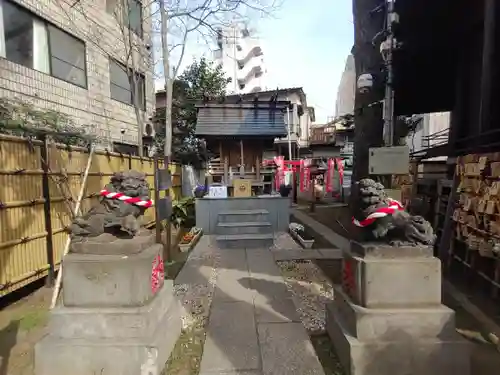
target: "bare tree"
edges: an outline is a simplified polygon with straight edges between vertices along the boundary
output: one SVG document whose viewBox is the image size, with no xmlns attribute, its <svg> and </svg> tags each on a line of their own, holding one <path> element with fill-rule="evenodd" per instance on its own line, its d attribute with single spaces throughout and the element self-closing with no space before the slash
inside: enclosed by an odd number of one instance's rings
<svg viewBox="0 0 500 375">
<path fill-rule="evenodd" d="M 146 73 L 152 66 L 151 54 L 146 47 L 144 40 L 144 35 L 137 35 L 132 23 L 133 15 L 133 10 L 131 7 L 131 0 L 117 0 L 114 15 L 120 30 L 121 41 L 123 44 L 123 66 L 120 66 L 124 71 L 127 76 L 130 87 L 131 99 L 138 127 L 138 150 L 139 156 L 143 156 L 144 149 L 143 144 L 143 137 L 145 126 L 145 102 L 146 98 L 145 87 L 145 81 Z M 141 34 L 143 29 L 141 24 Z"/>
<path fill-rule="evenodd" d="M 166 162 L 170 159 L 172 152 L 172 101 L 173 83 L 179 72 L 186 50 L 187 41 L 190 35 L 195 34 L 204 38 L 209 45 L 209 39 L 216 36 L 219 29 L 230 23 L 232 18 L 241 21 L 248 20 L 255 16 L 265 17 L 270 15 L 281 5 L 273 0 L 268 3 L 263 0 L 178 0 L 169 1 L 156 0 L 159 9 L 160 17 L 161 54 L 163 62 L 164 85 L 166 94 L 165 127 L 165 138 L 164 155 Z M 178 59 L 172 64 L 172 52 L 179 47 L 180 51 Z"/>
</svg>

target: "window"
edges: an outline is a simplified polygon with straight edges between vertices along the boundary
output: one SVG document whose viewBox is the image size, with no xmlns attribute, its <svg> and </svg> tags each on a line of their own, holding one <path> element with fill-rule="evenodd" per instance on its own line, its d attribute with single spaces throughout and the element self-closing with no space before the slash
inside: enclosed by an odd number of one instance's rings
<svg viewBox="0 0 500 375">
<path fill-rule="evenodd" d="M 141 38 L 143 37 L 143 27 L 142 23 L 143 19 L 142 10 L 142 2 L 138 0 L 106 0 L 106 7 L 107 13 L 117 16 L 119 22 L 122 22 L 123 24 L 128 26 L 128 28 Z"/>
<path fill-rule="evenodd" d="M 133 98 L 133 75 L 127 73 L 127 68 L 122 64 L 113 59 L 109 59 L 110 69 L 110 94 L 111 98 L 126 104 L 133 105 L 134 103 Z M 145 110 L 145 76 L 139 73 L 135 73 L 136 83 L 137 102 L 139 103 L 141 109 Z M 131 69 L 129 73 L 133 73 Z"/>
<path fill-rule="evenodd" d="M 51 75 L 57 78 L 85 88 L 87 87 L 85 44 L 78 39 L 32 14 L 28 11 L 8 1 L 0 1 L 0 55 L 10 61 Z"/>
<path fill-rule="evenodd" d="M 47 25 L 50 55 L 50 64 L 53 76 L 60 79 L 73 83 L 79 86 L 86 87 L 87 83 L 85 61 L 85 44 L 52 25 Z"/>
</svg>

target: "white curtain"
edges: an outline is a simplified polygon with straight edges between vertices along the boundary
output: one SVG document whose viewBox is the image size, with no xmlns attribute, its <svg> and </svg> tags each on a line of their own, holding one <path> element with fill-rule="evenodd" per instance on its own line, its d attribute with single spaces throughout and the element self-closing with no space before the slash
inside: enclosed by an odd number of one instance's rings
<svg viewBox="0 0 500 375">
<path fill-rule="evenodd" d="M 49 74 L 50 70 L 48 40 L 48 35 L 46 26 L 41 20 L 33 19 L 33 69 Z"/>
</svg>

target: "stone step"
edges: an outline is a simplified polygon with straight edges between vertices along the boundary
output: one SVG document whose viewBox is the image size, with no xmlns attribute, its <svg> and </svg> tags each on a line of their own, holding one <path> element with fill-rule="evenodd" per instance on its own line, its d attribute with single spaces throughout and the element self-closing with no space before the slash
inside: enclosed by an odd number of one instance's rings
<svg viewBox="0 0 500 375">
<path fill-rule="evenodd" d="M 222 222 L 217 224 L 217 234 L 223 235 L 240 234 L 261 234 L 272 233 L 272 226 L 270 222 Z"/>
<path fill-rule="evenodd" d="M 248 248 L 267 248 L 271 247 L 274 243 L 274 236 L 271 232 L 270 234 L 242 234 L 220 235 L 216 236 L 216 241 L 218 245 L 222 248 L 237 248 L 241 249 Z"/>
<path fill-rule="evenodd" d="M 222 211 L 218 213 L 218 222 L 221 223 L 247 222 L 268 222 L 269 211 L 262 209 L 257 209 L 253 210 L 238 210 Z"/>
</svg>

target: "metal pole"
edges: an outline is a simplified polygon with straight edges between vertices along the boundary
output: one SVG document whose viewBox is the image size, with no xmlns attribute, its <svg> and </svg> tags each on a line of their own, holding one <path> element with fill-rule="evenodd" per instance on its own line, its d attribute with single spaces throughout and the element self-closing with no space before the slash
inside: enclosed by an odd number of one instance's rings
<svg viewBox="0 0 500 375">
<path fill-rule="evenodd" d="M 387 76 L 384 105 L 384 124 L 383 135 L 385 146 L 393 146 L 394 142 L 394 102 L 393 79 L 393 64 L 392 62 L 393 56 L 394 38 L 392 28 L 392 22 L 394 11 L 394 0 L 386 0 L 387 8 L 387 15 L 386 13 L 387 23 L 386 27 L 388 34 L 388 51 L 385 60 L 387 71 Z"/>
<path fill-rule="evenodd" d="M 287 115 L 287 119 L 288 137 L 288 146 L 289 156 L 289 160 L 292 160 L 292 154 L 291 135 L 291 127 L 290 118 L 289 105 L 287 105 L 286 109 Z M 288 102 L 288 97 L 287 100 Z"/>
</svg>

